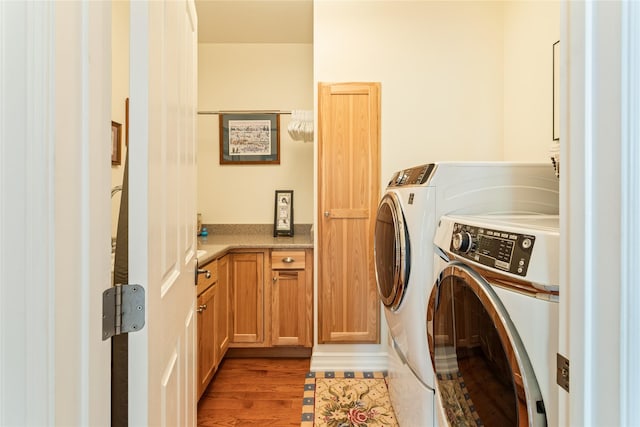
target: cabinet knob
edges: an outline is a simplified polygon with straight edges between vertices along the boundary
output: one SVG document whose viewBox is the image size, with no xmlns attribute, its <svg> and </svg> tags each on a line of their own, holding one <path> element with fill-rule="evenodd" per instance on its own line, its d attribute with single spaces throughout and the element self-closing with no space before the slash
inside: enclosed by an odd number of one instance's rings
<svg viewBox="0 0 640 427">
<path fill-rule="evenodd" d="M 209 270 L 199 269 L 197 269 L 197 274 L 204 274 L 205 276 L 205 278 L 209 279 L 211 278 L 211 274 Z"/>
<path fill-rule="evenodd" d="M 207 309 L 207 305 L 205 304 L 201 305 L 200 305 L 197 310 L 198 313 L 202 313 L 203 311 Z"/>
<path fill-rule="evenodd" d="M 294 258 L 290 257 L 286 257 L 282 259 L 282 262 L 287 263 L 292 263 L 296 260 Z"/>
</svg>

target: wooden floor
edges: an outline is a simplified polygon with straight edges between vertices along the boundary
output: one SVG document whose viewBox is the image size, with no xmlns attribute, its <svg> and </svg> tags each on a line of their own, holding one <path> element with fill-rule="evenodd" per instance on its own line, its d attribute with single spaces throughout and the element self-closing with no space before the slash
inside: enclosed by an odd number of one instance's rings
<svg viewBox="0 0 640 427">
<path fill-rule="evenodd" d="M 297 359 L 279 358 L 225 358 L 214 378 L 200 400 L 198 406 L 198 426 L 297 426 L 301 425 L 302 401 L 305 375 L 309 370 L 310 362 L 308 358 Z"/>
</svg>

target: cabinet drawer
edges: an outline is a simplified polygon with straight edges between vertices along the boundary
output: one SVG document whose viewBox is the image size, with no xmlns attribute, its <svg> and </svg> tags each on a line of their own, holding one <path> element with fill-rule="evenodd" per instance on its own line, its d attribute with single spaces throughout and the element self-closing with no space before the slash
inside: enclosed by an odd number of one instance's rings
<svg viewBox="0 0 640 427">
<path fill-rule="evenodd" d="M 295 250 L 293 251 L 272 251 L 271 256 L 271 265 L 272 269 L 305 269 L 305 250 Z"/>
<path fill-rule="evenodd" d="M 204 270 L 208 270 L 210 273 L 210 278 L 206 278 L 204 274 L 198 274 L 197 285 L 197 295 L 199 295 L 203 292 L 218 280 L 218 262 L 219 261 L 215 260 L 211 262 L 199 267 L 200 269 Z"/>
</svg>

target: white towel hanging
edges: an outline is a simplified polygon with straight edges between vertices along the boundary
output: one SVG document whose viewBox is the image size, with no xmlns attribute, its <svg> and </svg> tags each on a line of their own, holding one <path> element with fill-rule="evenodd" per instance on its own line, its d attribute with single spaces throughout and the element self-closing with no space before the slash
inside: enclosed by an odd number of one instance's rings
<svg viewBox="0 0 640 427">
<path fill-rule="evenodd" d="M 313 141 L 313 132 L 314 128 L 313 117 L 313 111 L 301 110 L 292 110 L 291 115 L 291 119 L 288 126 L 288 132 L 292 139 L 296 141 L 311 142 Z"/>
</svg>

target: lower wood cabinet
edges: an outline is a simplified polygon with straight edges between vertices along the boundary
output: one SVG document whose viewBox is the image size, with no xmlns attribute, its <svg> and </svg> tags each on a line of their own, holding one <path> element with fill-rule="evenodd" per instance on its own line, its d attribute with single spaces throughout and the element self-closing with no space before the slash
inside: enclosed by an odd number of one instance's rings
<svg viewBox="0 0 640 427">
<path fill-rule="evenodd" d="M 287 250 L 266 250 L 247 250 L 230 253 L 229 279 L 231 286 L 231 328 L 230 347 L 239 348 L 248 348 L 287 346 L 312 347 L 313 307 L 313 249 Z"/>
<path fill-rule="evenodd" d="M 313 249 L 292 250 L 242 249 L 230 253 L 201 267 L 211 273 L 208 279 L 204 274 L 198 275 L 197 292 L 197 327 L 198 351 L 197 355 L 198 377 L 198 398 L 204 393 L 229 348 L 302 347 L 312 347 L 313 336 Z"/>
<path fill-rule="evenodd" d="M 211 380 L 216 370 L 216 350 L 214 342 L 215 318 L 215 308 L 217 287 L 213 284 L 197 298 L 197 318 L 198 336 L 198 351 L 197 355 L 198 365 L 198 398 L 201 396 Z"/>
<path fill-rule="evenodd" d="M 198 338 L 197 366 L 198 376 L 197 391 L 199 399 L 207 387 L 214 375 L 229 346 L 229 285 L 228 260 L 226 256 L 200 267 L 204 270 L 209 271 L 209 278 L 202 274 L 198 276 L 197 318 Z"/>
</svg>

